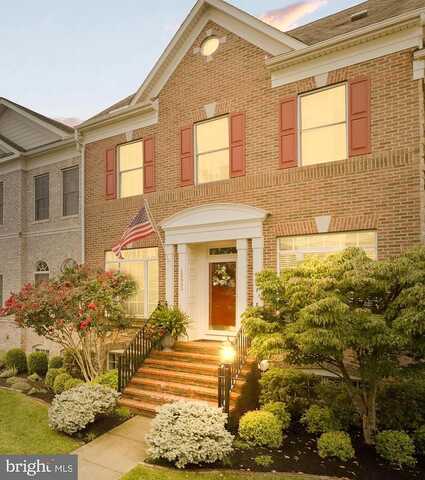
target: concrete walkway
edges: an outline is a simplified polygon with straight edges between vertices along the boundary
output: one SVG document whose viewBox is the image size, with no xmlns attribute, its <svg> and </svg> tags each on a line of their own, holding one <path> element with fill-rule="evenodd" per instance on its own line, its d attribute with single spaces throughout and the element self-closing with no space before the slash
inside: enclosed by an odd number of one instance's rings
<svg viewBox="0 0 425 480">
<path fill-rule="evenodd" d="M 145 440 L 145 436 L 150 430 L 151 419 L 140 416 L 136 416 L 110 431 L 102 435 L 86 445 L 79 448 L 72 453 L 78 455 L 78 480 L 117 480 L 139 463 L 145 459 L 147 446 Z"/>
</svg>

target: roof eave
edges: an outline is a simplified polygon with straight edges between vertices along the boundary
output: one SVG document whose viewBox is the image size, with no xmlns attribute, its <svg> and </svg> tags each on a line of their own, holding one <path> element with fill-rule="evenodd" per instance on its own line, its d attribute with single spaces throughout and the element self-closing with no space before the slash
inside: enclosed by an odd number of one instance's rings
<svg viewBox="0 0 425 480">
<path fill-rule="evenodd" d="M 348 33 L 340 35 L 305 48 L 282 54 L 266 60 L 266 66 L 268 70 L 272 71 L 319 57 L 340 49 L 349 47 L 357 43 L 366 41 L 383 36 L 387 35 L 405 28 L 409 28 L 419 21 L 418 25 L 425 25 L 425 8 L 422 8 L 366 26 Z"/>
<path fill-rule="evenodd" d="M 88 120 L 75 127 L 77 132 L 81 134 L 94 129 L 108 125 L 117 121 L 120 121 L 140 114 L 147 113 L 157 110 L 157 103 L 154 101 L 150 101 L 141 104 L 124 106 L 110 112 L 94 119 Z"/>
</svg>

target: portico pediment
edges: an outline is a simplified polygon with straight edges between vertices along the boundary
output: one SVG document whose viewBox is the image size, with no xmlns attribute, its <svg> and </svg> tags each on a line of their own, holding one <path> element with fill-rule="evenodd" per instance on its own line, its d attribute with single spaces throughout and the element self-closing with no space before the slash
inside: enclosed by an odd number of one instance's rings
<svg viewBox="0 0 425 480">
<path fill-rule="evenodd" d="M 160 225 L 165 233 L 165 240 L 167 244 L 190 243 L 247 238 L 262 237 L 262 224 L 267 215 L 267 211 L 255 207 L 243 204 L 214 203 L 188 208 L 165 219 Z"/>
</svg>

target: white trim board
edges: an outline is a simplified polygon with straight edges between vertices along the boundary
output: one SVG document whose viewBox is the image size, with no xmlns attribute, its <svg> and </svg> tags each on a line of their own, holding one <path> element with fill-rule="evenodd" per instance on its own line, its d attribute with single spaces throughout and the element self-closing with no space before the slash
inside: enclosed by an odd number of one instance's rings
<svg viewBox="0 0 425 480">
<path fill-rule="evenodd" d="M 269 25 L 255 17 L 221 0 L 198 0 L 146 78 L 131 101 L 130 105 L 136 104 L 144 94 L 148 92 L 151 98 L 155 97 L 164 85 L 205 25 L 207 21 L 211 20 L 262 49 L 271 55 L 278 55 L 296 49 L 301 49 L 307 45 Z"/>
<path fill-rule="evenodd" d="M 144 113 L 124 120 L 116 119 L 116 123 L 112 123 L 104 126 L 100 126 L 91 130 L 85 132 L 81 132 L 84 145 L 118 135 L 126 134 L 126 132 L 150 126 L 158 123 L 158 109 Z"/>
<path fill-rule="evenodd" d="M 403 30 L 384 37 L 378 38 L 365 43 L 336 51 L 326 55 L 289 66 L 271 72 L 271 79 L 272 87 L 276 87 L 292 83 L 310 77 L 323 74 L 352 65 L 360 63 L 411 48 L 422 48 L 423 40 L 422 29 L 419 25 L 409 29 Z"/>
</svg>

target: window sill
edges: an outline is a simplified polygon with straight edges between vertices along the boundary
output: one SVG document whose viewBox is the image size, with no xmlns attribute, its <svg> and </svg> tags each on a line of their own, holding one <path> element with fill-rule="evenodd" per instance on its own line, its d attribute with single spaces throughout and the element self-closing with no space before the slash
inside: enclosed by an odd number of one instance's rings
<svg viewBox="0 0 425 480">
<path fill-rule="evenodd" d="M 34 220 L 32 223 L 31 221 L 31 225 L 35 225 L 48 223 L 52 220 L 49 218 L 48 219 L 38 220 Z"/>
<path fill-rule="evenodd" d="M 74 219 L 78 219 L 80 216 L 79 212 L 78 214 L 68 215 L 64 216 L 63 214 L 60 218 L 61 220 Z"/>
</svg>

